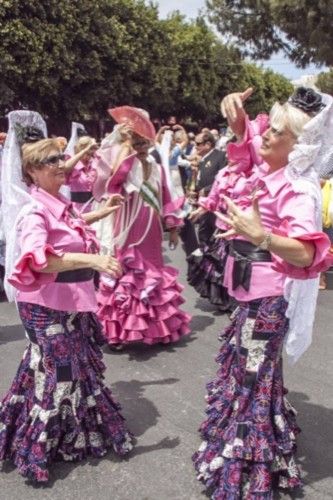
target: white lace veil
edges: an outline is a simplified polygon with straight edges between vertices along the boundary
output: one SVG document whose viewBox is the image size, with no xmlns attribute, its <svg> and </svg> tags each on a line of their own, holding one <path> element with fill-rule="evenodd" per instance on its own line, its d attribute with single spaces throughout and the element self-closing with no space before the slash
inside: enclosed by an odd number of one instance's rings
<svg viewBox="0 0 333 500">
<path fill-rule="evenodd" d="M 74 148 L 79 138 L 78 130 L 86 131 L 85 130 L 85 128 L 83 124 L 76 122 L 72 122 L 71 131 L 71 136 L 69 141 L 65 150 L 65 154 L 72 156 L 75 154 Z"/>
<path fill-rule="evenodd" d="M 5 270 L 5 289 L 9 301 L 15 301 L 15 291 L 12 286 L 8 284 L 7 278 L 12 272 L 18 252 L 16 228 L 19 220 L 36 205 L 29 193 L 26 184 L 22 181 L 21 158 L 21 152 L 16 130 L 16 126 L 27 127 L 34 127 L 38 129 L 47 137 L 47 130 L 45 122 L 39 113 L 27 110 L 11 111 L 8 116 L 9 126 L 2 159 L 2 180 L 1 184 L 2 194 L 2 206 L 3 226 L 6 243 Z"/>
<path fill-rule="evenodd" d="M 323 171 L 333 167 L 332 163 L 333 155 L 333 99 L 331 95 L 321 94 L 325 107 L 304 126 L 302 133 L 289 157 L 289 162 L 285 170 L 285 175 L 292 184 L 296 192 L 306 193 L 313 198 L 315 203 L 316 231 L 322 231 L 321 205 L 322 201 L 319 177 Z M 289 330 L 286 342 L 286 351 L 291 361 L 295 363 L 310 345 L 312 340 L 312 332 L 315 315 L 316 304 L 318 293 L 319 278 L 303 280 L 287 278 L 284 294 L 288 302 L 288 308 L 286 314 L 289 319 Z"/>
</svg>

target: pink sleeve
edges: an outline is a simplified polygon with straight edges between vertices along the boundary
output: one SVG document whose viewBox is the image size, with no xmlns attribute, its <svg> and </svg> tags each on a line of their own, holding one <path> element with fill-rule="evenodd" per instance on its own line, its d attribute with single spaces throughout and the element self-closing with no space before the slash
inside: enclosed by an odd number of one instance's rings
<svg viewBox="0 0 333 500">
<path fill-rule="evenodd" d="M 204 197 L 200 197 L 198 201 L 198 205 L 208 211 L 212 212 L 216 211 L 219 205 L 220 201 L 220 183 L 218 178 L 216 178 L 214 182 L 208 195 L 208 196 Z"/>
<path fill-rule="evenodd" d="M 132 155 L 124 159 L 114 174 L 110 178 L 107 184 L 106 188 L 108 193 L 113 194 L 122 192 L 123 186 L 127 179 L 129 173 L 133 166 L 136 156 Z"/>
<path fill-rule="evenodd" d="M 314 201 L 310 196 L 300 193 L 291 192 L 284 196 L 279 201 L 279 212 L 283 221 L 279 227 L 272 229 L 274 234 L 312 243 L 315 249 L 314 258 L 312 264 L 305 268 L 300 268 L 286 262 L 282 259 L 274 254 L 272 254 L 274 269 L 292 278 L 301 279 L 306 279 L 318 277 L 318 273 L 325 271 L 333 265 L 333 256 L 330 252 L 331 243 L 327 235 L 316 230 Z"/>
<path fill-rule="evenodd" d="M 162 201 L 163 206 L 163 210 L 162 215 L 166 229 L 170 229 L 182 226 L 183 224 L 183 218 L 178 216 L 176 212 L 180 212 L 185 200 L 184 196 L 178 198 L 174 200 L 172 200 L 171 194 L 167 184 L 164 168 L 160 165 L 161 177 Z"/>
<path fill-rule="evenodd" d="M 16 288 L 22 291 L 29 291 L 38 290 L 40 286 L 54 281 L 57 277 L 57 273 L 43 273 L 37 272 L 47 267 L 47 256 L 50 255 L 62 256 L 64 252 L 55 249 L 47 241 L 48 236 L 47 223 L 44 217 L 41 213 L 34 213 L 25 217 L 24 221 L 19 229 L 20 256 L 15 265 L 14 270 L 8 281 Z M 32 266 L 37 270 L 32 270 Z"/>
<path fill-rule="evenodd" d="M 73 181 L 79 177 L 81 173 L 81 169 L 79 168 L 81 164 L 80 160 L 74 167 L 66 176 L 66 184 L 70 186 Z"/>
<path fill-rule="evenodd" d="M 262 162 L 259 152 L 262 142 L 262 135 L 267 129 L 269 125 L 268 115 L 264 114 L 259 114 L 253 122 L 246 117 L 244 138 L 240 143 L 229 143 L 227 146 L 227 154 L 229 162 L 240 166 L 240 170 L 244 171 L 254 165 L 260 165 Z"/>
</svg>

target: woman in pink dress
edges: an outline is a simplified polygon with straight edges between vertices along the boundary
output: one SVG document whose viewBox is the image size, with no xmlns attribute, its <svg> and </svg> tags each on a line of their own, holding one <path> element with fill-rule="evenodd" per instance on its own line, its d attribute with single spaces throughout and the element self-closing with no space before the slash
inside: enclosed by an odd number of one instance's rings
<svg viewBox="0 0 333 500">
<path fill-rule="evenodd" d="M 163 228 L 169 231 L 169 244 L 176 245 L 178 241 L 178 228 L 182 221 L 174 215 L 178 205 L 172 201 L 163 170 L 149 154 L 150 141 L 134 133 L 123 133 L 123 141 L 120 146 L 112 146 L 118 150 L 113 166 L 113 172 L 107 186 L 107 193 L 121 193 L 125 201 L 119 212 L 114 216 L 112 226 L 100 232 L 102 248 L 106 252 L 114 252 L 121 263 L 124 271 L 123 276 L 117 280 L 110 280 L 102 276 L 97 297 L 99 306 L 98 315 L 104 329 L 104 333 L 109 344 L 114 347 L 135 342 L 150 344 L 176 342 L 182 335 L 189 333 L 190 316 L 178 307 L 185 301 L 181 296 L 182 286 L 177 282 L 178 272 L 174 267 L 164 265 L 162 253 Z M 108 241 L 110 236 L 115 248 L 110 248 Z"/>
<path fill-rule="evenodd" d="M 17 248 L 12 255 L 17 257 L 8 281 L 18 290 L 15 297 L 22 322 L 28 338 L 28 344 L 11 387 L 0 404 L 0 461 L 12 460 L 22 475 L 34 481 L 45 482 L 49 479 L 49 465 L 56 460 L 74 461 L 84 459 L 88 454 L 100 458 L 111 448 L 121 456 L 131 451 L 131 436 L 127 429 L 118 404 L 114 400 L 111 392 L 105 385 L 101 346 L 104 340 L 95 312 L 97 307 L 93 279 L 94 269 L 117 277 L 122 271 L 115 258 L 98 255 L 98 244 L 94 232 L 73 209 L 70 202 L 58 193 L 65 180 L 64 159 L 56 139 L 44 139 L 32 144 L 23 144 L 23 178 L 32 191 L 25 192 L 27 203 L 13 223 Z M 36 113 L 20 111 L 10 113 L 10 143 L 16 145 L 14 130 L 20 124 L 22 132 L 31 122 L 40 124 Z M 115 209 L 107 206 L 103 212 L 86 214 L 85 218 L 91 222 Z M 7 163 L 8 167 L 15 168 L 15 159 Z M 11 215 L 10 207 L 4 214 Z M 20 188 L 16 184 L 16 197 Z M 24 138 L 29 139 L 29 131 Z"/>
<path fill-rule="evenodd" d="M 268 115 L 260 114 L 254 121 L 247 120 L 247 132 L 242 144 L 232 142 L 228 144 L 226 149 L 229 166 L 219 171 L 208 195 L 200 197 L 198 201 L 199 208 L 190 213 L 189 219 L 195 221 L 208 212 L 217 212 L 226 213 L 227 207 L 224 199 L 225 195 L 236 200 L 248 189 L 252 189 L 249 180 L 253 174 L 253 166 L 258 164 L 258 147 L 261 142 L 261 134 L 268 128 Z M 201 297 L 208 298 L 210 302 L 218 307 L 220 311 L 229 311 L 235 309 L 236 305 L 235 299 L 229 296 L 227 289 L 223 283 L 225 266 L 227 255 L 227 243 L 222 239 L 217 239 L 214 232 L 212 237 L 198 253 L 194 252 L 189 259 L 191 263 L 189 267 L 188 278 L 189 283 L 194 286 Z M 225 230 L 225 224 L 218 217 L 215 222 L 217 230 Z M 244 150 L 251 152 L 244 156 Z"/>
<path fill-rule="evenodd" d="M 298 359 L 310 344 L 318 288 L 319 272 L 331 266 L 330 241 L 321 230 L 321 196 L 316 168 L 320 169 L 320 163 L 332 154 L 332 136 L 333 120 L 333 98 L 307 89 L 299 89 L 287 104 L 273 106 L 270 116 L 270 127 L 263 135 L 260 153 L 264 163 L 247 181 L 238 198 L 224 197 L 228 214 L 216 213 L 226 228 L 222 236 L 228 240 L 228 253 L 224 281 L 228 291 L 239 303 L 231 323 L 221 335 L 222 346 L 217 357 L 219 368 L 217 375 L 207 386 L 207 417 L 200 427 L 203 443 L 193 457 L 198 478 L 211 490 L 213 500 L 272 500 L 274 487 L 297 488 L 301 484 L 300 473 L 295 461 L 297 427 L 294 410 L 286 400 L 282 370 L 282 350 L 285 343 L 287 353 L 294 362 Z M 250 94 L 250 90 L 242 94 L 230 94 L 222 103 L 223 110 L 240 143 L 243 139 L 248 125 L 242 103 Z M 243 143 L 244 159 L 251 157 L 250 144 Z"/>
<path fill-rule="evenodd" d="M 93 195 L 92 193 L 94 183 L 96 179 L 96 169 L 95 165 L 96 159 L 96 151 L 98 146 L 95 140 L 88 136 L 84 136 L 79 139 L 74 148 L 75 152 L 74 159 L 81 152 L 85 151 L 80 160 L 75 163 L 67 177 L 67 184 L 69 185 L 71 194 L 71 200 L 76 210 L 80 213 L 85 213 L 92 210 Z"/>
</svg>

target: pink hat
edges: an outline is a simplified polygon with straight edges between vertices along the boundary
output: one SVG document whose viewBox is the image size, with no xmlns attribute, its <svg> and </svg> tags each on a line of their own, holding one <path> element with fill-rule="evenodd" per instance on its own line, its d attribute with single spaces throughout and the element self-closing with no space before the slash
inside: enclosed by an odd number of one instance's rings
<svg viewBox="0 0 333 500">
<path fill-rule="evenodd" d="M 128 124 L 133 130 L 137 134 L 154 142 L 156 133 L 153 125 L 149 118 L 148 113 L 141 109 L 129 106 L 121 106 L 114 108 L 108 109 L 108 112 L 117 123 L 122 124 Z"/>
</svg>

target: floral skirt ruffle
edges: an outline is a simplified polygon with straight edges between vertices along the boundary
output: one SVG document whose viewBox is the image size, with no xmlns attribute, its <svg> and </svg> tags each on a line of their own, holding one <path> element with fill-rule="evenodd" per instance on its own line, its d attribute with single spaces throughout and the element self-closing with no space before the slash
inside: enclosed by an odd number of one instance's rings
<svg viewBox="0 0 333 500">
<path fill-rule="evenodd" d="M 226 329 L 221 338 L 223 344 L 217 357 L 219 368 L 216 378 L 207 385 L 207 418 L 200 427 L 203 443 L 193 457 L 198 477 L 211 492 L 213 500 L 267 500 L 273 498 L 273 487 L 294 488 L 301 485 L 300 476 L 294 455 L 296 449 L 295 438 L 300 429 L 296 426 L 295 412 L 285 398 L 286 392 L 283 387 L 282 362 L 281 354 L 284 338 L 288 329 L 288 321 L 285 316 L 287 304 L 283 297 L 270 297 L 245 303 L 241 303 L 230 326 Z"/>
<path fill-rule="evenodd" d="M 200 296 L 209 300 L 214 305 L 218 306 L 220 310 L 228 311 L 234 309 L 235 305 L 234 299 L 229 296 L 227 289 L 223 285 L 224 270 L 227 255 L 225 249 L 225 240 L 217 240 L 214 236 L 210 239 L 208 244 L 198 251 L 193 252 L 187 259 L 188 267 L 187 279 L 189 284 L 194 287 Z"/>
<path fill-rule="evenodd" d="M 103 374 L 105 367 L 102 361 L 102 353 L 99 345 L 104 343 L 99 322 L 92 313 L 69 313 L 52 310 L 42 306 L 26 303 L 19 303 L 19 312 L 30 341 L 11 387 L 0 405 L 0 460 L 11 459 L 22 475 L 34 481 L 43 482 L 49 479 L 48 465 L 55 460 L 77 461 L 89 455 L 100 457 L 106 454 L 108 448 L 113 448 L 116 453 L 123 455 L 132 449 L 131 434 L 127 431 L 124 420 L 120 413 L 120 406 L 115 402 L 109 389 L 104 385 Z"/>
<path fill-rule="evenodd" d="M 144 259 L 139 251 L 133 248 L 123 254 L 120 259 L 124 270 L 123 276 L 117 280 L 106 280 L 101 278 L 97 298 L 99 306 L 98 317 L 102 324 L 105 337 L 109 344 L 128 344 L 134 342 L 141 342 L 147 344 L 165 343 L 175 342 L 190 332 L 189 325 L 191 316 L 181 310 L 180 306 L 184 301 L 181 295 L 183 288 L 177 281 L 178 275 L 177 270 L 169 266 L 164 266 L 158 269 Z"/>
</svg>

